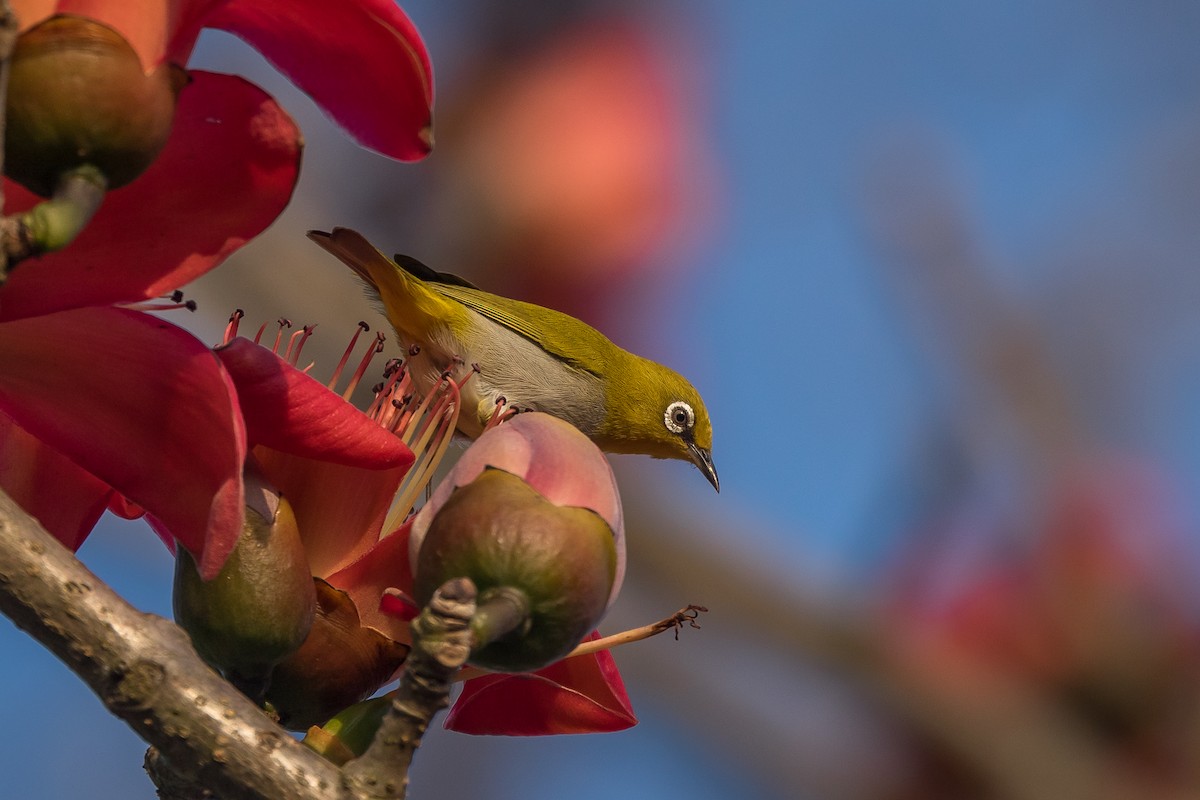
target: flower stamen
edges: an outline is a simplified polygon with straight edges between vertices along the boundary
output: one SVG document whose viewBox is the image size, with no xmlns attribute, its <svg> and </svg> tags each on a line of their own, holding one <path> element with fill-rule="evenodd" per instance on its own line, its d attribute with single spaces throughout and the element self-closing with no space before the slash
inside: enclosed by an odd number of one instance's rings
<svg viewBox="0 0 1200 800">
<path fill-rule="evenodd" d="M 416 461 L 402 482 L 382 530 L 385 535 L 397 529 L 412 511 L 418 497 L 427 487 L 432 476 L 443 458 L 456 429 L 460 406 L 460 384 L 444 373 L 441 381 L 424 397 L 416 410 L 404 413 L 393 429 L 418 457 Z M 411 406 L 411 397 L 397 403 L 401 406 Z"/>
<path fill-rule="evenodd" d="M 182 290 L 176 290 L 169 295 L 163 295 L 153 300 L 149 300 L 133 303 L 122 303 L 117 305 L 123 308 L 139 311 L 163 311 L 183 309 L 193 312 L 197 310 L 198 306 L 197 302 L 191 299 L 185 300 Z"/>
<path fill-rule="evenodd" d="M 414 461 L 397 490 L 381 535 L 392 533 L 410 514 L 422 492 L 428 493 L 428 485 L 455 435 L 461 404 L 461 390 L 480 369 L 476 363 L 463 370 L 464 360 L 455 356 L 433 386 L 418 400 L 409 366 L 410 360 L 422 351 L 415 343 L 407 349 L 408 359 L 390 358 L 384 366 L 381 381 L 372 388 L 373 397 L 364 414 L 381 427 L 398 437 L 414 454 Z M 316 324 L 306 325 L 291 333 L 282 354 L 284 330 L 294 326 L 289 319 L 281 317 L 271 351 L 295 368 L 307 339 L 315 333 Z M 386 337 L 378 331 L 368 345 L 341 396 L 348 403 L 377 354 L 383 351 Z M 326 388 L 335 392 L 361 334 L 370 330 L 365 322 L 360 321 Z M 238 308 L 230 316 L 224 337 L 225 345 L 237 336 L 244 312 Z M 258 329 L 254 342 L 260 345 L 267 328 L 266 323 Z M 314 366 L 310 363 L 303 371 L 307 373 Z"/>
<path fill-rule="evenodd" d="M 227 345 L 237 336 L 240 321 L 244 318 L 245 312 L 239 308 L 234 310 L 231 314 L 222 339 L 222 344 Z"/>
<path fill-rule="evenodd" d="M 484 431 L 489 430 L 497 426 L 518 414 L 521 409 L 515 405 L 509 403 L 505 396 L 499 396 L 496 401 L 496 408 L 487 421 L 484 426 Z"/>
<path fill-rule="evenodd" d="M 353 393 L 370 363 L 376 354 L 382 352 L 386 338 L 382 333 L 377 332 L 374 341 L 368 349 L 351 379 L 348 385 L 342 394 L 343 399 L 349 401 Z"/>
<path fill-rule="evenodd" d="M 303 345 L 315 330 L 316 324 L 302 326 L 301 330 L 293 333 L 289 340 L 288 347 L 282 358 L 293 366 L 297 365 Z"/>
<path fill-rule="evenodd" d="M 351 340 L 338 363 L 330 380 L 326 387 L 335 392 L 337 383 L 340 379 L 342 371 L 348 361 L 350 356 L 354 349 L 361 333 L 370 331 L 368 324 L 364 321 L 359 321 Z"/>
<path fill-rule="evenodd" d="M 276 338 L 273 347 L 271 348 L 272 352 L 278 355 L 283 333 L 285 327 L 290 329 L 292 326 L 292 322 L 285 318 L 280 318 L 277 322 L 278 328 Z"/>
<path fill-rule="evenodd" d="M 385 381 L 376 387 L 374 400 L 365 413 L 384 427 L 389 427 L 393 413 L 394 403 L 385 405 L 385 400 L 398 394 L 409 387 L 411 383 L 408 372 L 402 360 L 394 358 L 386 362 L 383 374 Z"/>
</svg>

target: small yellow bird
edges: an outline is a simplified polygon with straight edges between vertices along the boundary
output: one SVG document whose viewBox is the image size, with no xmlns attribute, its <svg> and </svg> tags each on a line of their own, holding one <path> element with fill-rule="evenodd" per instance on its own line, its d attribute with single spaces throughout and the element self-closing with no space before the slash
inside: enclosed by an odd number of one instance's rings
<svg viewBox="0 0 1200 800">
<path fill-rule="evenodd" d="M 500 405 L 547 412 L 572 423 L 606 452 L 639 454 L 692 461 L 718 492 L 720 483 L 711 456 L 712 428 L 706 408 L 695 387 L 673 370 L 624 350 L 586 323 L 557 311 L 484 292 L 458 277 L 436 272 L 410 257 L 388 258 L 354 230 L 336 227 L 332 232 L 310 231 L 308 237 L 349 266 L 380 299 L 388 318 L 404 346 L 418 345 L 419 352 L 408 361 L 416 388 L 427 390 L 458 362 L 480 365 L 480 374 L 464 385 L 458 428 L 465 436 L 476 438 Z"/>
</svg>

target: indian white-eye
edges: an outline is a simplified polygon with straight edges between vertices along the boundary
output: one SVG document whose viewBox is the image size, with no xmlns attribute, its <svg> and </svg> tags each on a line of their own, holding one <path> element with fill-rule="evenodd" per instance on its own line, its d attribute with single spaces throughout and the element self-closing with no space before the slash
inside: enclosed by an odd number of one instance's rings
<svg viewBox="0 0 1200 800">
<path fill-rule="evenodd" d="M 479 365 L 480 374 L 463 385 L 459 431 L 470 438 L 478 437 L 493 414 L 503 407 L 538 410 L 571 422 L 605 451 L 692 461 L 719 492 L 719 480 L 711 457 L 712 425 L 698 391 L 676 371 L 620 348 L 593 327 L 562 312 L 485 292 L 456 276 L 437 272 L 406 255 L 389 259 L 353 229 L 335 228 L 332 232 L 310 231 L 307 236 L 349 266 L 379 299 L 402 344 L 410 349 L 409 368 L 416 387 L 426 392 L 444 373 L 466 365 Z"/>
</svg>

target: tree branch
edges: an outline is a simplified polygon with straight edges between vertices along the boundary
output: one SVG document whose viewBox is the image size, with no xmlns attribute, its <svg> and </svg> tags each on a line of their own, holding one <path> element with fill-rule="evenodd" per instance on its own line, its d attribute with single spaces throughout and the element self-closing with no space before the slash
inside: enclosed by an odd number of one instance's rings
<svg viewBox="0 0 1200 800">
<path fill-rule="evenodd" d="M 99 696 L 109 710 L 152 746 L 178 776 L 226 800 L 345 800 L 351 796 L 343 786 L 339 769 L 296 741 L 201 661 L 184 632 L 168 620 L 135 610 L 95 576 L 8 497 L 0 491 L 0 610 L 69 666 Z"/>
<path fill-rule="evenodd" d="M 468 577 L 449 580 L 438 589 L 422 613 L 413 623 L 413 647 L 398 687 L 371 745 L 361 757 L 349 763 L 344 769 L 348 786 L 361 796 L 383 800 L 398 800 L 406 796 L 408 767 L 433 716 L 448 704 L 453 677 L 469 656 L 473 642 L 471 622 L 476 610 L 476 587 Z"/>
</svg>

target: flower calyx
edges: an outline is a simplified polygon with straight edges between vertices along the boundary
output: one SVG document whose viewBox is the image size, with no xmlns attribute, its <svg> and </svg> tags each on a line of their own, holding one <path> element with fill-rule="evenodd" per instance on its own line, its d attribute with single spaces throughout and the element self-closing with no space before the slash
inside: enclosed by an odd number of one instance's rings
<svg viewBox="0 0 1200 800">
<path fill-rule="evenodd" d="M 479 606 L 471 624 L 476 644 L 468 663 L 494 671 L 517 672 L 536 670 L 565 656 L 593 629 L 606 610 L 617 571 L 618 556 L 613 533 L 606 520 L 588 508 L 555 505 L 515 475 L 492 467 L 455 491 L 433 517 L 417 557 L 414 586 L 417 602 L 424 606 L 439 586 L 454 577 L 469 577 L 479 589 Z"/>
<path fill-rule="evenodd" d="M 136 52 L 119 33 L 94 19 L 58 14 L 28 30 L 19 37 L 12 55 L 6 109 L 5 174 L 40 196 L 49 197 L 57 190 L 62 176 L 86 166 L 99 171 L 109 189 L 124 186 L 143 172 L 163 148 L 171 132 L 177 96 L 187 80 L 185 70 L 168 62 L 146 74 Z"/>
<path fill-rule="evenodd" d="M 275 665 L 300 647 L 310 632 L 318 604 L 305 552 L 290 504 L 246 470 L 247 505 L 242 536 L 220 572 L 210 581 L 203 580 L 190 553 L 180 545 L 177 551 L 173 601 L 175 620 L 188 632 L 198 653 L 250 697 L 261 703 Z"/>
</svg>

